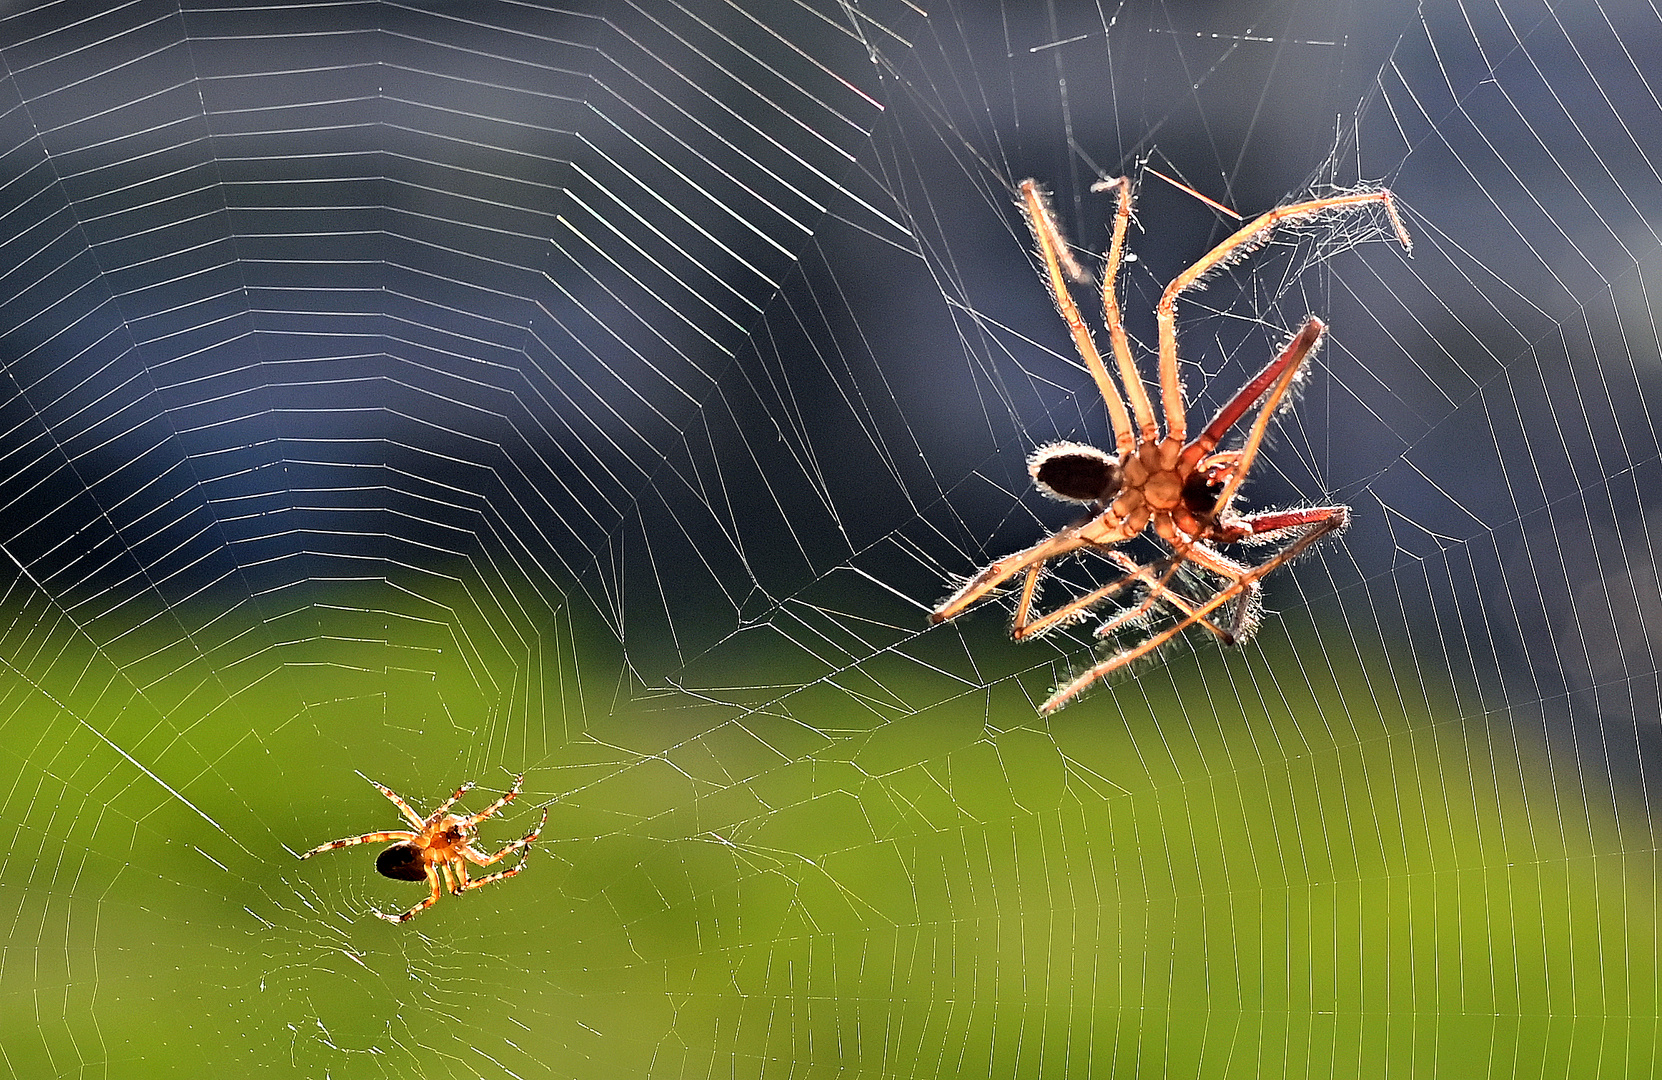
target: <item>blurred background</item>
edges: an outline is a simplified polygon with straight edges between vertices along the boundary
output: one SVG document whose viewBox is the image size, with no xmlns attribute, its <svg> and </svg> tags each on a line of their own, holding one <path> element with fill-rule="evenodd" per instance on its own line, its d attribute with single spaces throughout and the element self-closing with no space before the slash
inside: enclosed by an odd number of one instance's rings
<svg viewBox="0 0 1662 1080">
<path fill-rule="evenodd" d="M 1655 9 L 1530 2 L 839 3 L 215 5 L 14 5 L 0 19 L 0 827 L 0 1061 L 12 1076 L 306 1075 L 311 1076 L 1653 1076 L 1660 1038 L 1655 791 L 1662 701 L 1656 557 L 1658 334 L 1662 24 Z M 1106 245 L 1111 199 L 1091 185 L 1124 174 L 1139 185 L 1122 305 L 1148 374 L 1159 291 L 1246 215 L 1360 183 L 1390 186 L 1416 243 L 1410 257 L 1375 213 L 1291 228 L 1184 300 L 1180 354 L 1193 419 L 1224 403 L 1311 313 L 1332 331 L 1242 492 L 1246 508 L 1346 503 L 1353 525 L 1268 581 L 1264 628 L 1241 650 L 1189 638 L 1049 718 L 1036 705 L 1105 650 L 1088 626 L 1015 645 L 1006 602 L 929 629 L 926 615 L 966 574 L 1072 520 L 1030 489 L 1025 457 L 1054 439 L 1111 443 L 1104 407 L 1045 291 L 1013 190 L 1036 176 L 1085 262 Z M 466 779 L 480 807 L 524 771 L 525 794 L 483 832 L 492 847 L 549 818 L 524 874 L 389 926 L 423 889 L 377 876 L 369 847 L 297 862 L 296 852 L 397 821 L 367 776 L 428 810 Z M 1080 560 L 1051 582 L 1048 603 L 1102 578 L 1102 560 Z"/>
</svg>

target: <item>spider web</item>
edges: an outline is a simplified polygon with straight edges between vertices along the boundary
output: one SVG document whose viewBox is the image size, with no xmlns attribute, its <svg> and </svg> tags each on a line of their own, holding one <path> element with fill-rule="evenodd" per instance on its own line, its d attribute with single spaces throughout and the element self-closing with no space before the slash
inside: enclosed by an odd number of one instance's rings
<svg viewBox="0 0 1662 1080">
<path fill-rule="evenodd" d="M 1656 776 L 1661 592 L 1652 529 L 1662 467 L 1649 401 L 1657 393 L 1662 24 L 1654 7 L 1484 3 L 740 4 L 554 6 L 533 3 L 35 6 L 0 18 L 0 346 L 1 753 L 4 757 L 0 1059 L 11 1075 L 879 1076 L 1654 1076 L 1658 1039 Z M 1236 224 L 1156 172 L 1244 213 L 1359 183 L 1389 183 L 1417 243 L 1408 259 L 1376 213 L 1341 214 L 1283 232 L 1182 302 L 1182 371 L 1194 422 L 1227 399 L 1311 312 L 1332 331 L 1241 494 L 1244 509 L 1344 502 L 1354 524 L 1269 580 L 1264 628 L 1238 651 L 1193 636 L 1047 719 L 1035 704 L 1104 649 L 1087 625 L 1017 645 L 996 602 L 941 628 L 925 617 L 959 578 L 1070 520 L 1031 490 L 1025 456 L 1049 440 L 1110 441 L 1104 409 L 1037 277 L 1012 185 L 1040 177 L 1082 257 L 1107 241 L 1102 177 L 1130 173 L 1140 187 L 1122 303 L 1147 371 L 1161 286 Z M 491 849 L 549 815 L 525 873 L 391 926 L 369 915 L 412 905 L 421 888 L 375 876 L 370 848 L 295 862 L 295 852 L 397 820 L 360 772 L 427 809 L 468 778 L 475 810 L 526 772 L 525 795 L 482 830 Z M 1105 572 L 1089 557 L 1058 568 L 1049 602 Z"/>
</svg>

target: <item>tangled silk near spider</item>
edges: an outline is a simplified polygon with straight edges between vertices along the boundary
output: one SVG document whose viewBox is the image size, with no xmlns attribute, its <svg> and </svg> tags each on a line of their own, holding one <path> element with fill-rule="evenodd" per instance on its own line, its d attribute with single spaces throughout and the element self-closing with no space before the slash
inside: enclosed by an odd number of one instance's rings
<svg viewBox="0 0 1662 1080">
<path fill-rule="evenodd" d="M 1040 446 L 1028 459 L 1028 471 L 1038 489 L 1050 498 L 1091 507 L 1093 516 L 984 567 L 931 612 L 931 622 L 950 621 L 1020 577 L 1011 636 L 1021 641 L 1078 621 L 1125 593 L 1141 595 L 1098 626 L 1097 636 L 1110 639 L 1127 630 L 1145 631 L 1156 618 L 1169 618 L 1171 623 L 1091 666 L 1051 694 L 1040 711 L 1059 709 L 1095 683 L 1151 655 L 1191 627 L 1202 627 L 1227 646 L 1245 642 L 1258 629 L 1262 579 L 1302 554 L 1316 540 L 1346 527 L 1349 509 L 1339 504 L 1238 513 L 1233 503 L 1261 449 L 1271 419 L 1285 403 L 1327 328 L 1312 314 L 1273 359 L 1227 402 L 1193 440 L 1187 438 L 1187 404 L 1178 374 L 1176 299 L 1212 273 L 1264 245 L 1280 223 L 1381 205 L 1395 237 L 1410 251 L 1411 241 L 1387 189 L 1357 191 L 1275 208 L 1247 224 L 1173 279 L 1157 303 L 1157 378 L 1164 429 L 1131 351 L 1121 316 L 1116 286 L 1134 201 L 1130 179 L 1121 178 L 1092 187 L 1116 193 L 1116 210 L 1099 293 L 1104 325 L 1118 377 L 1117 385 L 1072 297 L 1070 282 L 1087 283 L 1092 277 L 1076 263 L 1044 192 L 1033 179 L 1020 184 L 1021 205 L 1044 266 L 1043 278 L 1105 405 L 1116 441 L 1113 452 L 1073 441 Z M 1098 552 L 1115 566 L 1120 576 L 1041 615 L 1035 609 L 1045 570 L 1053 560 L 1080 551 Z M 1166 555 L 1140 564 L 1117 546 L 1148 533 Z M 1250 565 L 1223 551 L 1224 547 L 1281 544 L 1266 560 Z M 1251 424 L 1239 449 L 1220 450 L 1220 443 L 1251 412 Z M 1186 576 L 1205 583 L 1199 596 L 1173 586 Z"/>
</svg>

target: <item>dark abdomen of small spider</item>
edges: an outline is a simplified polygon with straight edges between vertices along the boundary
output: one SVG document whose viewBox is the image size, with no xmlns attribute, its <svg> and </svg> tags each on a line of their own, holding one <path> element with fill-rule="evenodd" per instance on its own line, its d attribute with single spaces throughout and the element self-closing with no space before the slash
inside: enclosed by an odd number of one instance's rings
<svg viewBox="0 0 1662 1080">
<path fill-rule="evenodd" d="M 1210 521 L 1216 510 L 1217 500 L 1224 486 L 1220 480 L 1209 478 L 1203 474 L 1197 472 L 1186 481 L 1183 488 L 1182 497 L 1185 506 L 1195 517 Z"/>
<path fill-rule="evenodd" d="M 379 873 L 390 878 L 409 881 L 421 881 L 426 879 L 426 870 L 420 853 L 412 844 L 400 842 L 392 845 L 383 850 L 377 857 L 376 868 Z"/>
<path fill-rule="evenodd" d="M 1090 504 L 1107 501 L 1117 495 L 1122 485 L 1122 470 L 1118 462 L 1098 449 L 1078 444 L 1058 444 L 1038 450 L 1030 461 L 1030 473 L 1037 484 L 1048 494 L 1062 500 Z"/>
</svg>

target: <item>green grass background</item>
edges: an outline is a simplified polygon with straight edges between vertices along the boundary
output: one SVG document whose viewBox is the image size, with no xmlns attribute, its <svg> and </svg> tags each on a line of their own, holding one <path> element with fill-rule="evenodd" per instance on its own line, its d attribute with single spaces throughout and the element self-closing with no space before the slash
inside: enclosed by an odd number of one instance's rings
<svg viewBox="0 0 1662 1080">
<path fill-rule="evenodd" d="M 264 646 L 142 627 L 98 650 L 44 605 L 10 612 L 0 680 L 0 744 L 7 842 L 0 874 L 0 1069 L 13 1076 L 1131 1077 L 1653 1076 L 1658 1069 L 1656 863 L 1638 797 L 1589 787 L 1471 693 L 1333 629 L 1276 618 L 1251 650 L 1179 655 L 1046 720 L 1034 714 L 1038 675 L 955 697 L 899 667 L 870 674 L 918 712 L 881 717 L 848 692 L 821 686 L 754 713 L 673 695 L 620 696 L 622 657 L 581 621 L 558 622 L 517 654 L 456 596 L 442 602 L 367 589 L 268 623 Z M 371 848 L 299 862 L 294 853 L 333 837 L 392 825 L 392 809 L 354 770 L 366 772 L 428 808 L 464 778 L 500 790 L 524 767 L 526 796 L 484 832 L 487 842 L 516 837 L 546 804 L 549 824 L 525 874 L 392 927 L 367 913 L 413 904 L 423 887 L 375 876 Z M 758 686 L 789 661 L 761 652 L 747 659 Z"/>
</svg>

